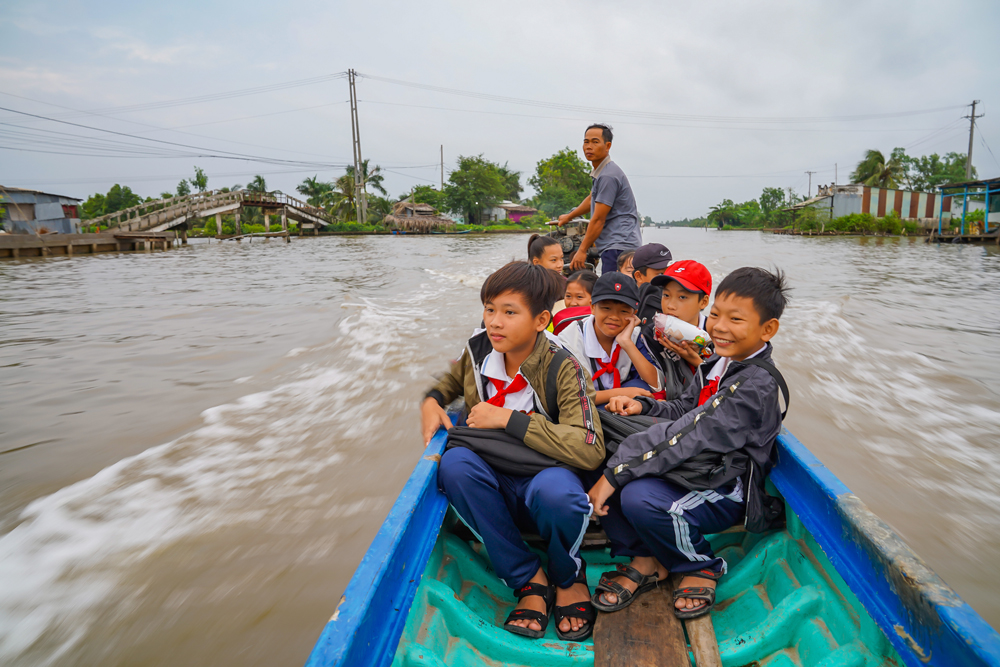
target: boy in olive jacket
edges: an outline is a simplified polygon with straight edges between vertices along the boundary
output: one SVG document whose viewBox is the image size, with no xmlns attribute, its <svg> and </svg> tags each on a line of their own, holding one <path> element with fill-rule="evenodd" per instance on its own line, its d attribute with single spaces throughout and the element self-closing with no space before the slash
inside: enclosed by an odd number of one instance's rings
<svg viewBox="0 0 1000 667">
<path fill-rule="evenodd" d="M 561 295 L 562 285 L 557 274 L 540 266 L 513 261 L 490 276 L 481 288 L 485 329 L 472 337 L 460 358 L 428 393 L 421 407 L 422 431 L 426 442 L 439 427 L 450 428 L 451 422 L 443 408 L 458 397 L 465 397 L 466 425 L 477 429 L 502 429 L 528 447 L 579 470 L 596 470 L 603 462 L 605 452 L 593 386 L 575 358 L 563 352 L 556 376 L 556 392 L 547 387 L 551 362 L 560 348 L 545 335 L 554 301 Z M 499 472 L 470 449 L 454 446 L 441 457 L 438 482 L 461 519 L 485 545 L 495 571 L 520 601 L 503 626 L 510 632 L 538 639 L 544 635 L 550 612 L 555 605 L 557 633 L 562 639 L 583 640 L 592 632 L 594 613 L 578 552 L 591 510 L 585 487 L 578 474 L 564 467 L 550 467 L 532 476 L 514 476 Z M 542 569 L 540 558 L 521 540 L 520 531 L 536 532 L 548 542 L 548 572 Z M 556 405 L 546 404 L 553 394 Z"/>
</svg>

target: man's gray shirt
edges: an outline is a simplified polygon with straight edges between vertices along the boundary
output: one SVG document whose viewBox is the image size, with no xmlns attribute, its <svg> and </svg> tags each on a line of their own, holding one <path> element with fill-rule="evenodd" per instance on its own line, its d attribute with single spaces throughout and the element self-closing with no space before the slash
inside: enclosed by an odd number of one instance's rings
<svg viewBox="0 0 1000 667">
<path fill-rule="evenodd" d="M 642 240 L 638 213 L 635 201 L 628 179 L 621 169 L 609 156 L 592 171 L 593 183 L 591 193 L 591 219 L 597 202 L 607 205 L 611 208 L 606 217 L 603 230 L 595 242 L 595 249 L 601 253 L 610 249 L 634 249 L 642 245 Z"/>
</svg>

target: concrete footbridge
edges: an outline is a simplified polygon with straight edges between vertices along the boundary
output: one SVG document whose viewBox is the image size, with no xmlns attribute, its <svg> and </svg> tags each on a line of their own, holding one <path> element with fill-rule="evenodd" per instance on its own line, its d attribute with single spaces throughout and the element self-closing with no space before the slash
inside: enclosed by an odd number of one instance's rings
<svg viewBox="0 0 1000 667">
<path fill-rule="evenodd" d="M 109 232 L 140 233 L 162 232 L 175 229 L 186 242 L 187 231 L 192 227 L 194 219 L 215 218 L 217 235 L 221 237 L 222 225 L 221 216 L 225 213 L 233 213 L 235 218 L 235 228 L 238 235 L 242 235 L 241 212 L 244 207 L 261 208 L 263 213 L 265 230 L 270 231 L 271 214 L 279 218 L 282 231 L 287 232 L 289 219 L 297 221 L 302 231 L 311 230 L 317 234 L 320 227 L 334 222 L 326 211 L 280 192 L 254 192 L 243 189 L 234 191 L 210 191 L 178 197 L 146 202 L 102 217 L 87 220 L 85 224 L 107 226 Z"/>
</svg>

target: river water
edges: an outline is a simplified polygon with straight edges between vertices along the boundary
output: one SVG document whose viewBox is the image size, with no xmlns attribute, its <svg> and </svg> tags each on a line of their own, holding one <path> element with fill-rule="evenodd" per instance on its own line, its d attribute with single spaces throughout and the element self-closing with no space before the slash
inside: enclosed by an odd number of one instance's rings
<svg viewBox="0 0 1000 667">
<path fill-rule="evenodd" d="M 492 269 L 524 253 L 524 235 L 296 239 L 291 243 L 200 243 L 167 252 L 0 262 L 0 663 L 11 665 L 301 665 L 422 450 L 416 422 L 419 396 L 480 320 L 479 285 Z M 702 260 L 717 280 L 740 265 L 781 266 L 795 288 L 775 343 L 775 357 L 793 391 L 787 426 L 995 627 L 1000 618 L 1000 347 L 1000 254 L 995 247 L 928 245 L 917 239 L 795 238 L 748 232 L 651 229 L 643 237 L 669 246 L 675 257 Z"/>
</svg>

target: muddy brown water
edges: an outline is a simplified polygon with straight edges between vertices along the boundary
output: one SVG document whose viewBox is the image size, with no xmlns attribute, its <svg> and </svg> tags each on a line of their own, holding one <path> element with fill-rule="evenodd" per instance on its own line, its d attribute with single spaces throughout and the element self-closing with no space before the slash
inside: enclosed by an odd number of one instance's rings
<svg viewBox="0 0 1000 667">
<path fill-rule="evenodd" d="M 304 238 L 291 243 L 198 244 L 164 253 L 107 255 L 0 262 L 0 651 L 0 663 L 11 665 L 301 665 L 421 452 L 415 411 L 421 393 L 480 320 L 479 286 L 490 270 L 524 253 L 525 236 Z M 739 265 L 777 265 L 786 270 L 795 292 L 775 342 L 775 356 L 793 391 L 788 427 L 995 627 L 1000 622 L 1000 325 L 1000 255 L 995 248 L 924 244 L 922 240 L 859 238 L 804 239 L 745 232 L 653 229 L 643 236 L 708 265 L 717 281 Z"/>
</svg>

